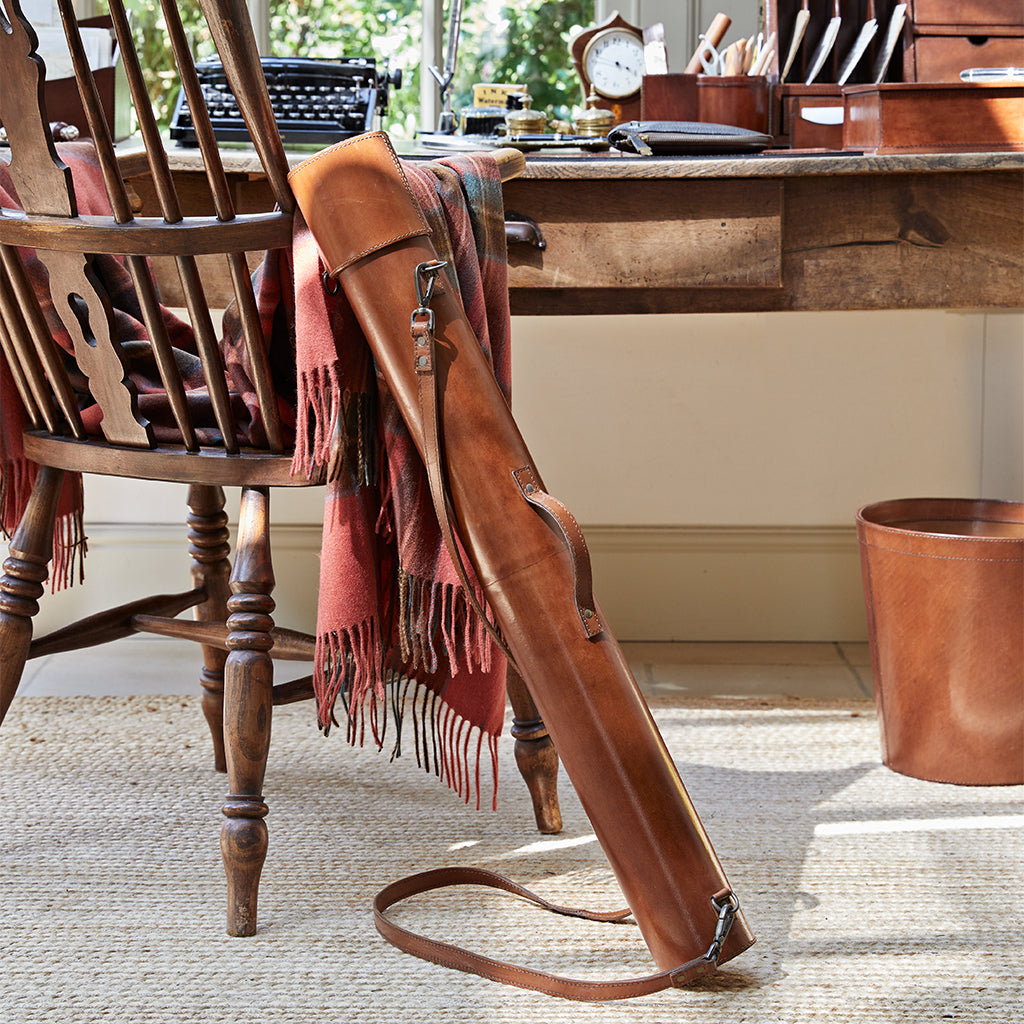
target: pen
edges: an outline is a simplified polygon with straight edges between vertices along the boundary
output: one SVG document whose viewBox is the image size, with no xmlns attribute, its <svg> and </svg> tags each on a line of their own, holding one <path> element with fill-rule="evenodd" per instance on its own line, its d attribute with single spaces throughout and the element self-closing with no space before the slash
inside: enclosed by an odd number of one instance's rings
<svg viewBox="0 0 1024 1024">
<path fill-rule="evenodd" d="M 708 29 L 704 34 L 704 41 L 700 44 L 687 65 L 684 73 L 691 74 L 700 73 L 702 67 L 701 56 L 707 49 L 708 45 L 717 48 L 732 23 L 731 18 L 720 12 L 716 15 Z"/>
</svg>

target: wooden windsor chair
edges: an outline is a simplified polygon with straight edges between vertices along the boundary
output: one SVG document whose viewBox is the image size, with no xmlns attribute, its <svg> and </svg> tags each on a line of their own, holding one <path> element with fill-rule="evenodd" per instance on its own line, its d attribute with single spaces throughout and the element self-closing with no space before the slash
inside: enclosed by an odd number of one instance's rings
<svg viewBox="0 0 1024 1024">
<path fill-rule="evenodd" d="M 314 637 L 275 627 L 269 520 L 270 488 L 311 486 L 321 482 L 291 475 L 292 451 L 286 439 L 245 254 L 290 247 L 294 204 L 287 182 L 288 165 L 273 114 L 244 0 L 199 0 L 278 208 L 271 213 L 236 213 L 177 8 L 172 0 L 163 2 L 169 40 L 190 105 L 216 216 L 184 218 L 121 0 L 108 4 L 162 216 L 135 217 L 79 33 L 72 0 L 58 0 L 111 215 L 82 216 L 70 172 L 57 155 L 45 109 L 41 66 L 34 53 L 36 41 L 17 0 L 0 0 L 0 115 L 10 146 L 9 175 L 24 212 L 4 210 L 0 216 L 0 344 L 29 423 L 23 435 L 24 455 L 39 467 L 27 509 L 11 541 L 0 584 L 0 722 L 16 693 L 26 659 L 100 644 L 142 631 L 191 640 L 202 645 L 202 707 L 212 731 L 216 768 L 229 776 L 221 845 L 227 877 L 229 935 L 251 935 L 256 929 L 257 891 L 267 846 L 263 789 L 273 705 L 312 697 L 312 677 L 274 686 L 272 659 L 313 660 Z M 67 475 L 82 472 L 186 484 L 192 587 L 183 593 L 149 597 L 92 616 L 35 640 L 31 622 L 49 574 L 58 506 Z M 141 414 L 139 397 L 126 377 L 125 352 L 96 262 L 116 255 L 129 278 L 170 411 L 172 442 Z M 249 433 L 243 434 L 197 262 L 213 253 L 228 263 L 257 408 Z M 518 727 L 517 760 L 531 790 L 541 831 L 560 828 L 553 776 L 558 765 L 535 708 L 520 681 L 510 678 L 509 690 Z M 152 276 L 151 257 L 173 257 L 185 299 L 203 384 L 187 387 Z M 54 308 L 73 344 L 73 363 L 55 340 L 26 269 L 26 252 L 34 252 L 48 277 Z M 226 485 L 242 489 L 233 566 L 224 493 Z M 90 403 L 102 410 L 101 436 L 87 423 Z"/>
</svg>

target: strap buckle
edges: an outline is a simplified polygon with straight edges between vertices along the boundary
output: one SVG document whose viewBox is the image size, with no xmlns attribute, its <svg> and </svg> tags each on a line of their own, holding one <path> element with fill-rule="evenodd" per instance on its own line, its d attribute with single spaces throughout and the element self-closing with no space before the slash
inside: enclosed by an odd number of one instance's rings
<svg viewBox="0 0 1024 1024">
<path fill-rule="evenodd" d="M 432 301 L 438 275 L 447 265 L 447 261 L 435 260 L 421 263 L 415 268 L 414 277 L 418 307 L 417 312 L 428 309 Z"/>
<path fill-rule="evenodd" d="M 414 282 L 418 306 L 414 310 L 411 317 L 410 329 L 417 340 L 417 344 L 422 346 L 427 344 L 425 335 L 432 335 L 435 327 L 435 313 L 430 307 L 434 293 L 438 275 L 443 268 L 447 266 L 447 261 L 437 260 L 418 264 L 414 272 Z M 423 370 L 428 364 L 421 362 L 423 356 L 417 356 L 417 367 Z"/>
</svg>

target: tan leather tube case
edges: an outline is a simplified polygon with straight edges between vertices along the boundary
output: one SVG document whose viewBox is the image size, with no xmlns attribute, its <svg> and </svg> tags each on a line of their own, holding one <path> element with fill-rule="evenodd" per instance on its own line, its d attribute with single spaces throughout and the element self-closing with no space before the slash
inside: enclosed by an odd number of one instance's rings
<svg viewBox="0 0 1024 1024">
<path fill-rule="evenodd" d="M 571 515 L 561 526 L 531 497 L 547 495 L 539 474 L 458 301 L 440 286 L 431 306 L 436 314 L 434 368 L 440 438 L 455 526 L 510 651 L 538 707 L 656 963 L 666 970 L 704 954 L 714 933 L 718 916 L 712 898 L 731 888 L 622 653 L 580 575 L 581 543 L 569 544 L 563 531 L 572 529 Z M 337 274 L 416 443 L 427 460 L 421 374 L 416 371 L 409 316 L 417 306 L 416 267 L 437 257 L 386 135 L 371 134 L 334 147 L 291 173 L 291 186 L 328 267 Z M 729 960 L 755 941 L 740 912 L 727 938 L 719 960 Z M 611 472 L 595 458 L 595 472 Z"/>
</svg>

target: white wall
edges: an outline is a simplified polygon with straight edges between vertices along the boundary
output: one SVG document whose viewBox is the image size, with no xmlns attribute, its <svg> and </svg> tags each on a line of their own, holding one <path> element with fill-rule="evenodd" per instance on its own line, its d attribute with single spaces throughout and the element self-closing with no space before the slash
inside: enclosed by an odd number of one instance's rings
<svg viewBox="0 0 1024 1024">
<path fill-rule="evenodd" d="M 824 314 L 739 314 L 630 317 L 518 318 L 513 322 L 515 414 L 549 489 L 565 501 L 584 525 L 594 562 L 597 592 L 617 636 L 624 640 L 852 640 L 865 635 L 853 515 L 862 502 L 905 496 L 985 496 L 1024 500 L 1024 315 L 1007 313 L 953 314 L 928 311 Z M 167 569 L 166 592 L 188 587 L 183 487 L 90 478 L 87 485 L 90 585 L 44 602 L 42 628 L 97 605 L 137 597 L 159 570 Z M 274 492 L 278 623 L 311 629 L 315 616 L 321 495 L 317 492 Z"/>
<path fill-rule="evenodd" d="M 547 318 L 518 318 L 514 324 L 514 410 L 548 487 L 571 507 L 585 526 L 595 566 L 597 592 L 616 634 L 623 640 L 850 640 L 864 637 L 864 628 L 853 514 L 862 502 L 905 496 L 986 496 L 1024 500 L 1024 317 L 1018 313 L 954 314 L 920 312 Z M 98 605 L 137 596 L 160 570 L 167 570 L 166 591 L 188 587 L 183 487 L 91 478 L 87 487 L 90 585 L 43 603 L 42 630 Z M 311 629 L 315 618 L 320 501 L 318 492 L 274 492 L 273 508 L 279 624 Z M 720 9 L 733 17 L 737 36 L 757 29 L 759 0 L 597 0 L 598 21 L 617 9 L 635 25 L 664 21 L 673 69 L 689 58 L 699 33 Z"/>
<path fill-rule="evenodd" d="M 853 517 L 860 503 L 904 496 L 1024 497 L 1024 320 L 1016 314 L 965 315 L 936 312 L 668 316 L 578 319 L 567 333 L 564 320 L 519 320 L 515 336 L 515 411 L 548 486 L 586 523 L 600 598 L 620 638 L 654 640 L 851 640 L 865 635 Z"/>
<path fill-rule="evenodd" d="M 733 23 L 727 35 L 727 41 L 748 37 L 761 27 L 761 0 L 595 0 L 595 21 L 601 23 L 617 11 L 631 24 L 642 28 L 659 22 L 664 25 L 670 70 L 676 72 L 682 71 L 696 47 L 700 33 L 707 29 L 718 12 L 728 15 Z"/>
</svg>

